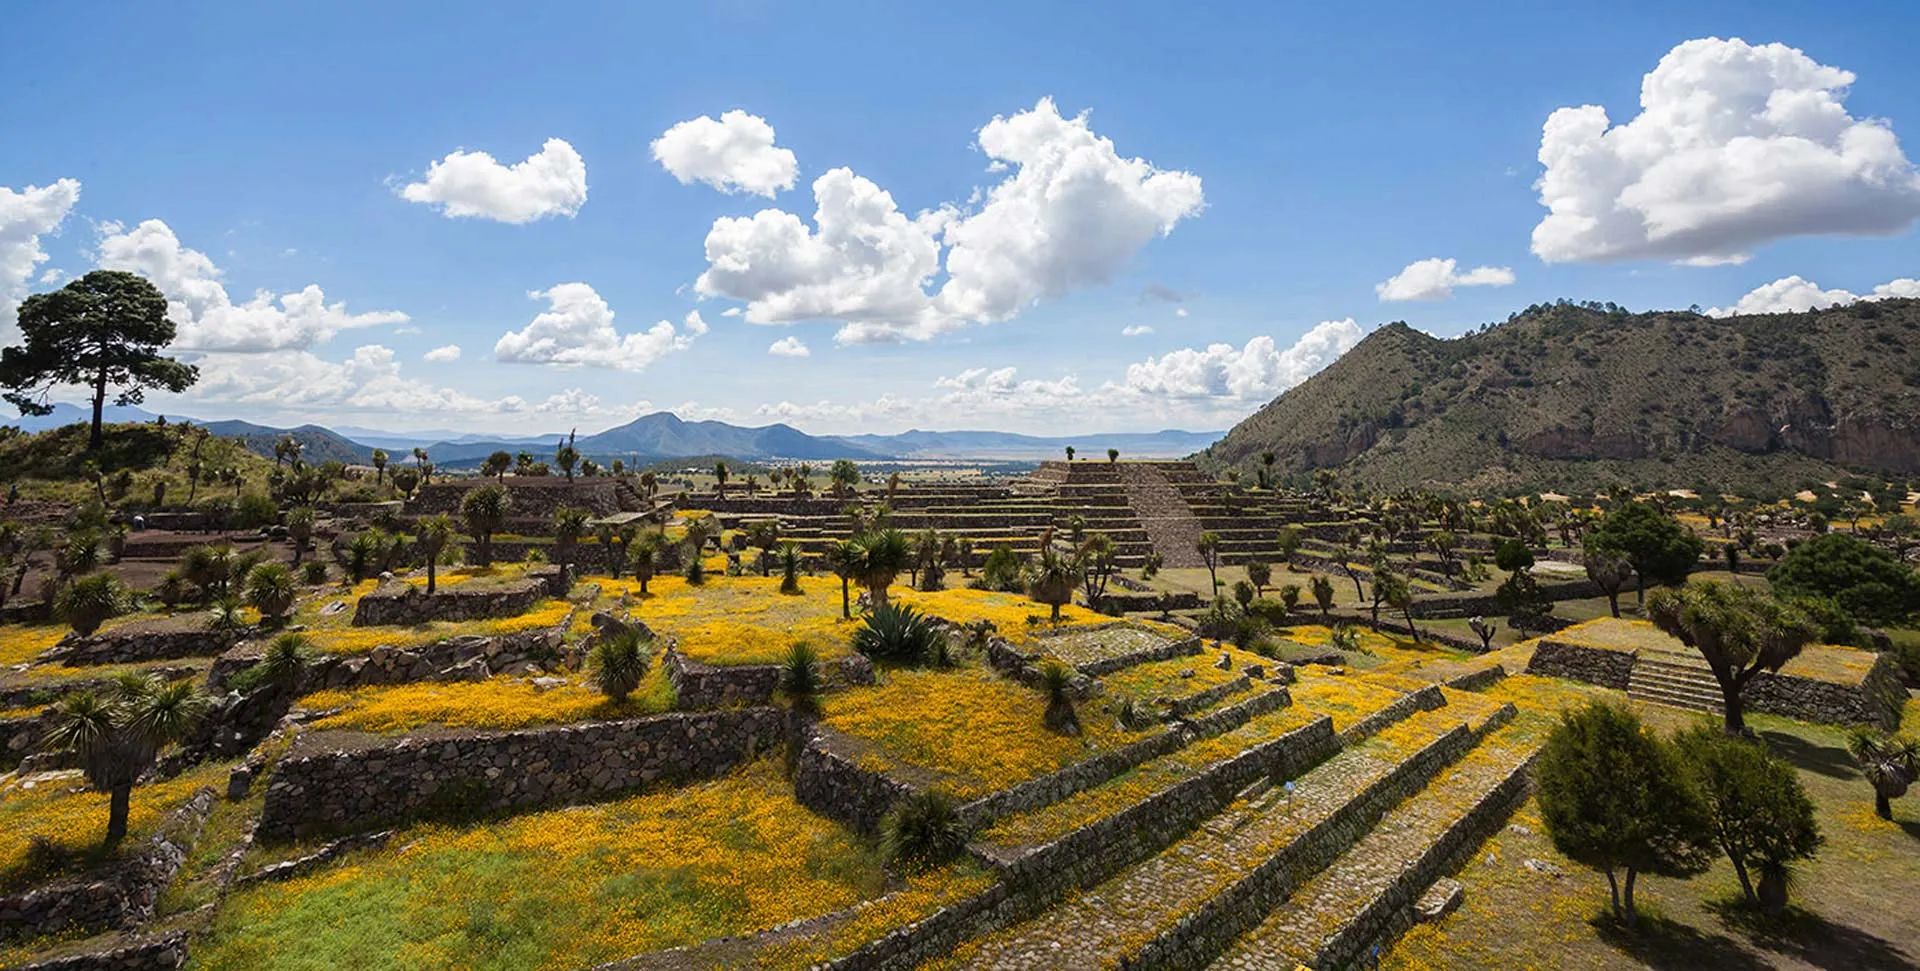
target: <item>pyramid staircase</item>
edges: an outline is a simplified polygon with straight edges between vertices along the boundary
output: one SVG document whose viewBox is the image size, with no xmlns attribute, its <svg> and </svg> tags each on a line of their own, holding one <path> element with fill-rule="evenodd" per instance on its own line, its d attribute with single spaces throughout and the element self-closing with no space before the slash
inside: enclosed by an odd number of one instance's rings
<svg viewBox="0 0 1920 971">
<path fill-rule="evenodd" d="M 1631 671 L 1627 695 L 1635 700 L 1721 715 L 1725 709 L 1720 686 L 1711 670 L 1701 658 L 1675 652 L 1643 650 L 1636 659 Z"/>
<path fill-rule="evenodd" d="M 1167 567 L 1199 568 L 1206 565 L 1196 546 L 1204 530 L 1185 498 L 1156 464 L 1128 462 L 1118 464 L 1119 479 L 1125 485 L 1127 503 L 1146 534 L 1153 548 L 1161 554 Z"/>
</svg>

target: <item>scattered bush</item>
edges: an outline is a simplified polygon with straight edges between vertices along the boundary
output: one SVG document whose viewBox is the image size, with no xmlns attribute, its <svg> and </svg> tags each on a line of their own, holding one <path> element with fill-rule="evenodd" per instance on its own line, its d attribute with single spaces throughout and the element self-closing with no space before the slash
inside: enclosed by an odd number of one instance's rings
<svg viewBox="0 0 1920 971">
<path fill-rule="evenodd" d="M 816 714 L 819 708 L 818 696 L 824 687 L 817 652 L 811 644 L 801 641 L 790 646 L 787 656 L 781 666 L 778 688 L 787 697 L 796 712 Z"/>
<path fill-rule="evenodd" d="M 649 665 L 648 641 L 639 631 L 630 629 L 599 638 L 588 656 L 589 677 L 592 684 L 616 704 L 621 703 L 637 688 L 646 675 Z"/>
<path fill-rule="evenodd" d="M 329 570 L 325 562 L 316 559 L 306 561 L 302 566 L 304 582 L 309 585 L 323 585 L 329 580 Z"/>
<path fill-rule="evenodd" d="M 880 852 L 889 866 L 903 872 L 918 872 L 939 867 L 957 858 L 964 851 L 967 835 L 963 823 L 951 798 L 941 792 L 929 790 L 915 793 L 901 800 L 883 818 L 880 825 Z"/>
<path fill-rule="evenodd" d="M 905 605 L 890 603 L 868 612 L 862 625 L 853 632 L 852 645 L 856 651 L 876 662 L 906 666 L 920 664 L 931 658 L 944 639 L 934 619 Z"/>
<path fill-rule="evenodd" d="M 124 612 L 127 608 L 127 593 L 116 577 L 109 573 L 96 573 L 78 578 L 61 590 L 55 601 L 55 614 L 70 626 L 75 633 L 83 637 L 92 635 L 107 620 Z"/>
<path fill-rule="evenodd" d="M 1047 696 L 1048 704 L 1042 719 L 1048 729 L 1062 734 L 1077 735 L 1081 733 L 1081 725 L 1070 694 L 1072 673 L 1064 664 L 1055 660 L 1047 660 L 1040 668 L 1042 687 Z"/>
<path fill-rule="evenodd" d="M 297 585 L 291 569 L 283 563 L 267 562 L 254 567 L 247 576 L 245 591 L 248 604 L 260 612 L 264 623 L 274 625 L 282 622 L 296 600 Z"/>
</svg>

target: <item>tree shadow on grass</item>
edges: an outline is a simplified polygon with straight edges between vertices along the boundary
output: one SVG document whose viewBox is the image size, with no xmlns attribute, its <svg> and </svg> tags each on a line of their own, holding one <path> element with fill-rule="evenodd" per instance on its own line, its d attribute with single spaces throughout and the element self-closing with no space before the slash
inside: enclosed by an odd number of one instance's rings
<svg viewBox="0 0 1920 971">
<path fill-rule="evenodd" d="M 1776 918 L 1762 914 L 1738 896 L 1706 902 L 1707 909 L 1717 915 L 1723 925 L 1747 936 L 1756 947 L 1793 957 L 1817 967 L 1853 971 L 1900 971 L 1916 967 L 1920 960 L 1899 946 L 1857 928 L 1832 922 L 1819 915 L 1796 906 L 1790 906 L 1786 914 Z"/>
<path fill-rule="evenodd" d="M 1820 745 L 1795 735 L 1776 731 L 1764 731 L 1759 733 L 1774 753 L 1801 769 L 1837 779 L 1859 779 L 1859 771 L 1852 757 L 1844 748 Z"/>
<path fill-rule="evenodd" d="M 1723 935 L 1709 934 L 1691 926 L 1662 917 L 1642 914 L 1636 927 L 1629 928 L 1609 913 L 1604 913 L 1588 921 L 1601 940 L 1609 946 L 1658 971 L 1697 971 L 1706 967 L 1722 971 L 1760 971 L 1771 966 L 1733 939 Z"/>
</svg>

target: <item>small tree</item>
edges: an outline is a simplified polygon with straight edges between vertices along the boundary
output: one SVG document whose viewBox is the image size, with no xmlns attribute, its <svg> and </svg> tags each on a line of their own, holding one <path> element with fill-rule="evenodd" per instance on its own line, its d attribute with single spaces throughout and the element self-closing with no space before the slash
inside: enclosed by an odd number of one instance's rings
<svg viewBox="0 0 1920 971">
<path fill-rule="evenodd" d="M 477 559 L 482 566 L 492 563 L 492 541 L 494 534 L 503 528 L 512 505 L 511 497 L 503 487 L 496 484 L 470 490 L 461 500 L 461 513 L 469 533 L 475 538 Z"/>
<path fill-rule="evenodd" d="M 576 507 L 564 506 L 556 509 L 554 514 L 555 550 L 559 565 L 564 568 L 572 565 L 579 541 L 585 531 L 589 514 L 584 510 Z"/>
<path fill-rule="evenodd" d="M 805 717 L 819 714 L 819 696 L 824 686 L 817 653 L 811 644 L 801 641 L 791 645 L 780 670 L 778 689 L 787 699 L 795 712 Z"/>
<path fill-rule="evenodd" d="M 1745 734 L 1741 691 L 1761 671 L 1777 671 L 1819 636 L 1819 628 L 1801 610 L 1745 587 L 1708 581 L 1689 584 L 1677 590 L 1661 589 L 1647 600 L 1647 616 L 1659 629 L 1699 652 L 1706 660 L 1722 689 L 1727 734 Z"/>
<path fill-rule="evenodd" d="M 316 518 L 314 509 L 309 506 L 299 506 L 288 511 L 285 518 L 288 535 L 293 544 L 293 562 L 296 566 L 300 564 L 304 555 L 311 545 L 311 540 Z"/>
<path fill-rule="evenodd" d="M 1110 464 L 1116 463 L 1120 453 L 1118 449 L 1111 447 L 1107 449 L 1107 454 Z"/>
<path fill-rule="evenodd" d="M 842 585 L 842 599 L 843 619 L 851 620 L 851 605 L 850 588 L 853 581 L 859 577 L 864 554 L 863 548 L 854 540 L 842 539 L 827 550 L 828 566 L 840 580 Z"/>
<path fill-rule="evenodd" d="M 1823 535 L 1798 544 L 1767 575 L 1773 589 L 1783 595 L 1830 598 L 1858 621 L 1892 626 L 1902 624 L 1920 608 L 1920 577 L 1891 553 L 1848 534 Z"/>
<path fill-rule="evenodd" d="M 1254 560 L 1247 563 L 1245 569 L 1247 578 L 1253 585 L 1257 595 L 1264 595 L 1264 590 L 1272 579 L 1272 569 L 1271 565 L 1263 561 Z"/>
<path fill-rule="evenodd" d="M 456 532 L 456 528 L 451 518 L 442 513 L 423 517 L 415 523 L 416 537 L 428 574 L 427 595 L 433 595 L 437 589 L 437 565 Z"/>
<path fill-rule="evenodd" d="M 568 483 L 573 482 L 574 471 L 580 460 L 580 455 L 575 446 L 573 436 L 569 435 L 567 439 L 562 440 L 556 447 L 555 462 L 562 470 Z"/>
<path fill-rule="evenodd" d="M 897 529 L 888 528 L 869 532 L 855 539 L 859 552 L 857 573 L 863 585 L 868 587 L 872 609 L 878 610 L 888 604 L 888 589 L 900 573 L 905 571 L 913 562 L 911 544 L 905 535 Z"/>
<path fill-rule="evenodd" d="M 1561 724 L 1549 736 L 1534 769 L 1541 818 L 1556 849 L 1574 861 L 1605 872 L 1609 882 L 1613 913 L 1630 927 L 1637 923 L 1633 897 L 1637 876 L 1642 872 L 1682 878 L 1706 871 L 1710 861 L 1704 812 L 1673 747 L 1656 736 L 1625 708 L 1595 703 L 1562 713 Z"/>
<path fill-rule="evenodd" d="M 1209 597 L 1217 596 L 1219 589 L 1219 581 L 1217 576 L 1218 554 L 1220 539 L 1216 533 L 1209 531 L 1202 533 L 1196 543 L 1196 548 L 1209 572 L 1210 578 L 1210 590 Z"/>
<path fill-rule="evenodd" d="M 1073 591 L 1080 584 L 1084 568 L 1076 559 L 1061 555 L 1058 551 L 1049 547 L 1043 549 L 1030 568 L 1026 579 L 1027 595 L 1035 601 L 1050 606 L 1050 622 L 1058 625 L 1062 607 L 1071 602 Z"/>
<path fill-rule="evenodd" d="M 1702 797 L 1711 837 L 1732 863 L 1746 900 L 1772 914 L 1780 914 L 1786 906 L 1790 868 L 1795 861 L 1811 858 L 1823 841 L 1816 822 L 1814 808 L 1792 766 L 1770 755 L 1763 745 L 1730 738 L 1709 728 L 1688 729 L 1675 739 Z M 1758 893 L 1749 874 L 1756 869 L 1761 874 Z"/>
<path fill-rule="evenodd" d="M 647 533 L 638 536 L 629 544 L 627 553 L 628 565 L 640 587 L 640 591 L 643 596 L 648 593 L 648 584 L 655 574 L 659 560 L 660 544 L 658 534 Z"/>
<path fill-rule="evenodd" d="M 1293 526 L 1284 526 L 1279 529 L 1276 535 L 1277 548 L 1284 564 L 1290 567 L 1302 544 L 1302 535 L 1300 530 Z"/>
<path fill-rule="evenodd" d="M 154 677 L 127 674 L 101 693 L 87 692 L 70 696 L 52 706 L 52 722 L 41 743 L 45 749 L 75 754 L 89 784 L 110 794 L 109 819 L 105 840 L 108 850 L 117 847 L 127 834 L 132 789 L 165 746 L 184 737 L 205 711 L 205 702 L 188 680 L 167 684 Z"/>
<path fill-rule="evenodd" d="M 833 491 L 837 497 L 845 498 L 852 495 L 860 480 L 860 473 L 856 464 L 851 459 L 841 458 L 834 461 L 830 467 L 829 476 Z"/>
<path fill-rule="evenodd" d="M 1332 580 L 1327 575 L 1315 573 L 1311 577 L 1309 583 L 1310 591 L 1325 620 L 1330 618 L 1330 611 L 1334 601 L 1335 592 Z"/>
<path fill-rule="evenodd" d="M 385 449 L 375 448 L 370 455 L 371 463 L 376 471 L 376 481 L 375 485 L 376 491 L 382 485 L 385 472 L 390 460 L 390 454 Z"/>
<path fill-rule="evenodd" d="M 1625 553 L 1609 545 L 1603 540 L 1589 534 L 1584 543 L 1582 560 L 1587 576 L 1607 596 L 1612 617 L 1621 617 L 1619 605 L 1619 594 L 1625 583 L 1633 574 L 1631 563 Z"/>
<path fill-rule="evenodd" d="M 24 415 L 51 415 L 50 392 L 65 385 L 89 389 L 92 411 L 88 450 L 99 451 L 103 441 L 103 410 L 110 387 L 120 389 L 113 402 L 120 406 L 140 404 L 148 388 L 182 393 L 198 380 L 198 368 L 159 354 L 176 336 L 176 326 L 168 316 L 168 300 L 152 283 L 135 273 L 97 269 L 53 292 L 29 296 L 18 308 L 17 320 L 23 343 L 0 351 L 0 387 L 6 388 L 4 398 Z"/>
<path fill-rule="evenodd" d="M 505 450 L 496 450 L 487 456 L 480 469 L 480 474 L 503 482 L 505 475 L 513 465 L 514 457 Z"/>
<path fill-rule="evenodd" d="M 1858 728 L 1849 737 L 1849 750 L 1875 792 L 1875 811 L 1880 818 L 1891 820 L 1891 800 L 1905 795 L 1911 785 L 1920 775 L 1920 744 L 1910 739 L 1890 736 L 1864 728 Z"/>
<path fill-rule="evenodd" d="M 720 499 L 725 499 L 725 490 L 730 471 L 726 461 L 716 461 L 712 472 L 716 480 L 716 494 Z"/>
<path fill-rule="evenodd" d="M 1683 583 L 1704 550 L 1704 543 L 1673 518 L 1652 505 L 1642 501 L 1629 501 L 1615 508 L 1590 531 L 1589 535 L 1597 542 L 1626 556 L 1634 572 L 1637 600 L 1644 602 L 1646 585 L 1677 585 Z"/>
<path fill-rule="evenodd" d="M 295 574 L 287 565 L 277 562 L 264 562 L 252 568 L 245 581 L 245 592 L 248 604 L 260 612 L 264 624 L 278 627 L 292 607 L 299 591 Z"/>
<path fill-rule="evenodd" d="M 777 557 L 781 571 L 781 581 L 779 590 L 782 594 L 797 595 L 803 593 L 799 580 L 799 573 L 803 564 L 803 557 L 798 545 L 792 541 L 783 541 L 777 550 Z"/>
<path fill-rule="evenodd" d="M 1074 459 L 1076 452 L 1075 447 L 1070 445 L 1065 447 L 1064 451 L 1068 462 L 1071 463 Z"/>
</svg>

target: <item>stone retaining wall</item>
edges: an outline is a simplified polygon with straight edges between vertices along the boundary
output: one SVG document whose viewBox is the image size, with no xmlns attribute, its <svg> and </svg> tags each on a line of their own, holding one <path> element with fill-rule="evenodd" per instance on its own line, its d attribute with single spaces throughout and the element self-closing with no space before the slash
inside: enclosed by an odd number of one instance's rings
<svg viewBox="0 0 1920 971">
<path fill-rule="evenodd" d="M 734 705 L 764 705 L 771 701 L 779 683 L 782 669 L 780 665 L 713 666 L 694 661 L 677 651 L 669 650 L 662 655 L 661 662 L 676 693 L 676 707 L 688 710 L 716 708 Z"/>
<path fill-rule="evenodd" d="M 154 835 L 144 845 L 106 871 L 0 897 L 0 941 L 24 939 L 67 930 L 100 931 L 115 928 L 130 929 L 152 919 L 159 896 L 179 872 L 213 805 L 214 791 L 203 787 L 165 818 Z"/>
<path fill-rule="evenodd" d="M 576 664 L 578 658 L 569 656 L 563 637 L 565 626 L 496 636 L 464 635 L 413 648 L 379 647 L 364 654 L 320 656 L 311 662 L 301 680 L 297 693 L 424 681 L 477 680 L 522 667 L 545 669 Z M 258 642 L 240 645 L 218 658 L 208 676 L 208 689 L 217 691 L 260 659 L 262 647 Z"/>
<path fill-rule="evenodd" d="M 1537 644 L 1526 673 L 1577 680 L 1623 691 L 1628 688 L 1636 654 L 1629 652 L 1587 647 L 1550 639 L 1543 639 Z"/>
<path fill-rule="evenodd" d="M 1444 694 L 1438 685 L 1429 685 L 1408 693 L 1381 709 L 1350 725 L 1340 733 L 1341 744 L 1351 744 L 1369 737 L 1384 728 L 1406 718 L 1419 711 L 1430 711 L 1445 707 L 1447 703 Z"/>
<path fill-rule="evenodd" d="M 1150 941 L 1133 956 L 1132 966 L 1179 971 L 1204 968 L 1239 936 L 1257 925 L 1309 876 L 1325 868 L 1398 803 L 1420 791 L 1440 768 L 1465 754 L 1475 744 L 1473 731 L 1461 724 L 1405 760 L 1317 826 L 1295 838 L 1286 849 L 1246 872 L 1238 881 L 1184 915 L 1179 922 Z"/>
<path fill-rule="evenodd" d="M 19 764 L 20 759 L 32 754 L 44 732 L 47 722 L 45 714 L 39 713 L 23 717 L 0 719 L 0 770 Z"/>
<path fill-rule="evenodd" d="M 519 616 L 550 595 L 547 582 L 530 578 L 494 586 L 475 588 L 464 584 L 444 587 L 429 596 L 423 588 L 400 580 L 388 583 L 359 598 L 352 621 L 354 626 L 411 626 L 438 621 L 462 621 L 509 618 Z"/>
<path fill-rule="evenodd" d="M 893 805 L 916 792 L 914 787 L 879 772 L 862 769 L 852 758 L 833 750 L 841 734 L 823 726 L 815 726 L 813 735 L 801 749 L 796 765 L 794 784 L 796 801 L 807 808 L 843 823 L 864 834 L 877 832 L 880 821 Z"/>
<path fill-rule="evenodd" d="M 1189 637 L 1157 647 L 1094 661 L 1076 666 L 1080 672 L 1091 677 L 1100 677 L 1110 673 L 1143 664 L 1166 660 L 1182 656 L 1199 655 L 1203 649 L 1202 641 L 1196 637 Z M 1045 640 L 1040 640 L 1038 644 L 1044 644 Z"/>
<path fill-rule="evenodd" d="M 19 971 L 169 971 L 185 967 L 189 956 L 187 934 L 183 931 L 175 931 L 161 936 L 139 939 L 101 950 L 59 957 L 24 965 Z"/>
<path fill-rule="evenodd" d="M 1252 685 L 1251 679 L 1244 674 L 1229 681 L 1195 693 L 1172 699 L 1168 702 L 1168 712 L 1175 717 L 1186 717 L 1194 712 L 1203 710 L 1226 698 L 1250 689 Z"/>
<path fill-rule="evenodd" d="M 42 655 L 44 659 L 77 667 L 218 656 L 250 631 L 218 630 L 202 628 L 177 629 L 182 625 L 170 619 L 168 628 L 152 629 L 136 624 L 100 632 L 85 638 L 69 635 Z"/>
<path fill-rule="evenodd" d="M 1890 652 L 1879 655 L 1868 674 L 1858 686 L 1762 671 L 1751 680 L 1741 693 L 1747 710 L 1830 724 L 1872 723 L 1890 731 L 1898 728 L 1907 694 L 1899 676 L 1897 660 Z"/>
<path fill-rule="evenodd" d="M 466 733 L 451 737 L 405 738 L 364 747 L 283 759 L 274 771 L 255 836 L 262 839 L 284 839 L 365 829 L 443 813 L 472 814 L 581 802 L 658 783 L 710 778 L 779 745 L 784 737 L 783 713 L 770 707 L 719 712 L 670 714 L 645 718 L 505 732 Z"/>
</svg>

